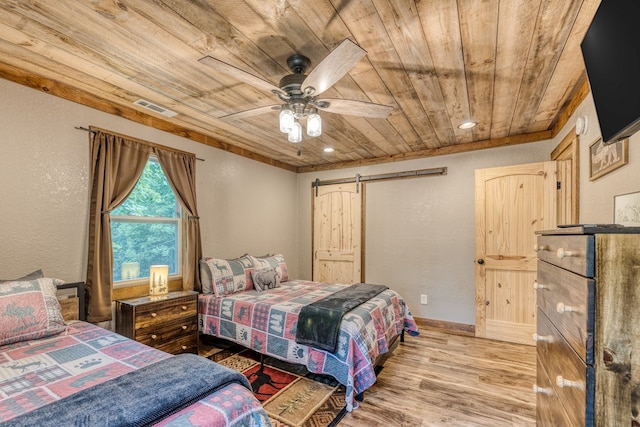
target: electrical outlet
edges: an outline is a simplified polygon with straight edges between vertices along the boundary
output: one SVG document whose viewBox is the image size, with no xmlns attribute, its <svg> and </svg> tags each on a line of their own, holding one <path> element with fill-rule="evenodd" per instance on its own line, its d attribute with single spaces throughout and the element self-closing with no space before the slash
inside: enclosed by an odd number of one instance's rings
<svg viewBox="0 0 640 427">
<path fill-rule="evenodd" d="M 421 294 L 420 299 L 420 303 L 423 305 L 427 305 L 428 303 L 428 298 L 426 294 Z"/>
</svg>

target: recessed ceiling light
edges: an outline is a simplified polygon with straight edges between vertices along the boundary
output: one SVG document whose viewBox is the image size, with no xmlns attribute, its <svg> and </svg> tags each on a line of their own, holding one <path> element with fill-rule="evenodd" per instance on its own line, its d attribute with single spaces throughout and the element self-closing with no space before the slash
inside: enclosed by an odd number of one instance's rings
<svg viewBox="0 0 640 427">
<path fill-rule="evenodd" d="M 332 147 L 327 147 L 322 150 L 326 153 L 330 153 L 335 151 L 336 150 Z"/>
<path fill-rule="evenodd" d="M 477 124 L 476 122 L 470 121 L 469 121 L 461 123 L 458 127 L 460 129 L 470 129 L 476 126 Z"/>
</svg>

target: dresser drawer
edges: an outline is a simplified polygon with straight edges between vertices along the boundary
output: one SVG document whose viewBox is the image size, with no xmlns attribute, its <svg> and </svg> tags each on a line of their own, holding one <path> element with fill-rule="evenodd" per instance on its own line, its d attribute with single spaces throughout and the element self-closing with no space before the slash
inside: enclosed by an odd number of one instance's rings
<svg viewBox="0 0 640 427">
<path fill-rule="evenodd" d="M 135 320 L 135 329 L 140 329 L 187 317 L 197 317 L 197 299 L 191 298 L 181 298 L 172 300 L 156 302 L 138 307 Z"/>
<path fill-rule="evenodd" d="M 592 235 L 543 235 L 538 237 L 536 248 L 538 253 L 538 258 L 549 263 L 563 268 L 586 277 L 593 277 L 595 272 L 594 251 L 595 237 Z"/>
<path fill-rule="evenodd" d="M 540 260 L 538 264 L 537 291 L 537 303 L 539 307 L 547 316 L 577 354 L 588 364 L 593 364 L 593 341 L 595 310 L 594 305 L 594 295 L 595 285 L 593 280 L 578 275 Z"/>
<path fill-rule="evenodd" d="M 593 392 L 593 381 L 586 381 L 593 378 L 593 368 L 586 365 L 575 353 L 542 311 L 538 310 L 538 334 L 540 338 L 537 342 L 537 357 L 552 383 L 554 391 L 571 419 L 576 421 L 580 425 L 585 425 L 587 407 L 593 407 L 593 402 L 587 402 L 587 395 L 592 400 Z M 592 389 L 587 393 L 588 388 Z"/>
<path fill-rule="evenodd" d="M 537 374 L 536 385 L 534 389 L 537 393 L 536 398 L 536 423 L 537 427 L 555 427 L 559 426 L 576 427 L 584 427 L 584 425 L 579 424 L 577 420 L 573 420 L 569 418 L 554 389 L 553 385 L 540 361 L 538 357 L 537 366 Z"/>
</svg>

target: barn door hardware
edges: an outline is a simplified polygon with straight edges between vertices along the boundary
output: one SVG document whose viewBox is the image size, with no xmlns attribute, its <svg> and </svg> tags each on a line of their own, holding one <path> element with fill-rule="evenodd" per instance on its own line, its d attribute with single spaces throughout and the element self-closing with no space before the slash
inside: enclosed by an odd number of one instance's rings
<svg viewBox="0 0 640 427">
<path fill-rule="evenodd" d="M 364 176 L 358 174 L 354 177 L 338 179 L 334 179 L 321 181 L 317 178 L 311 185 L 316 188 L 316 197 L 318 194 L 318 187 L 322 185 L 330 185 L 356 182 L 356 192 L 359 192 L 359 184 L 362 182 L 367 182 L 398 179 L 412 178 L 425 176 L 442 175 L 447 175 L 447 167 L 442 167 L 438 168 L 434 168 L 399 172 L 383 174 Z"/>
</svg>

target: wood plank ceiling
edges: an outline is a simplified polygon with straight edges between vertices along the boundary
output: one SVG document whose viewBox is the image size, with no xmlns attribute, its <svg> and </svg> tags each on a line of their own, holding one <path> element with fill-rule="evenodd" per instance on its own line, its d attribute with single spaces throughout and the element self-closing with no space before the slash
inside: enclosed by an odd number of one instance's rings
<svg viewBox="0 0 640 427">
<path fill-rule="evenodd" d="M 600 0 L 110 0 L 1 0 L 0 5 L 0 77 L 248 157 L 294 171 L 301 172 L 394 161 L 547 139 L 553 136 L 588 89 L 579 46 L 599 4 Z M 386 120 L 320 112 L 323 119 L 323 135 L 315 138 L 305 137 L 300 145 L 291 144 L 278 129 L 278 111 L 235 121 L 220 120 L 224 115 L 280 102 L 274 95 L 216 71 L 198 61 L 207 54 L 277 85 L 281 77 L 290 73 L 285 60 L 295 52 L 311 58 L 311 70 L 347 37 L 368 53 L 322 97 L 351 99 L 393 106 L 393 111 Z M 141 98 L 179 113 L 173 117 L 165 117 L 131 103 Z M 471 130 L 460 130 L 457 125 L 471 119 L 479 124 Z M 335 147 L 335 153 L 323 153 L 325 147 Z"/>
</svg>

